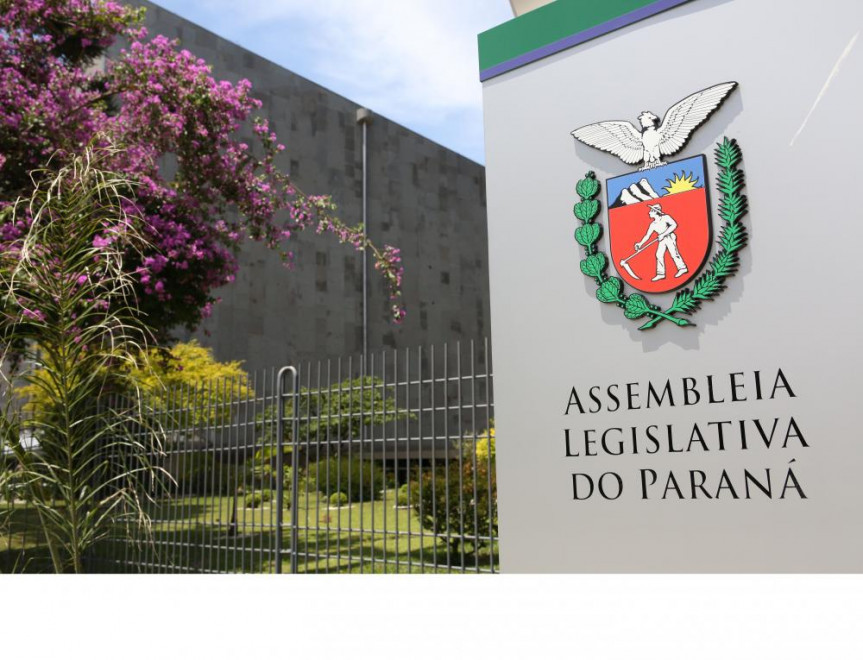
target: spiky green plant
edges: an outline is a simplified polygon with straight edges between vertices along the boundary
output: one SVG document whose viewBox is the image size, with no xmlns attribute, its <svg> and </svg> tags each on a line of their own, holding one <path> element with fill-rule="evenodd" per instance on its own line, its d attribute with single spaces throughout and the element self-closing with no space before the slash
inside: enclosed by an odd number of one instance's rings
<svg viewBox="0 0 863 660">
<path fill-rule="evenodd" d="M 158 493 L 165 474 L 158 466 L 162 436 L 129 374 L 140 366 L 134 363 L 147 354 L 148 332 L 136 305 L 132 278 L 123 262 L 149 248 L 134 204 L 128 196 L 133 184 L 99 165 L 107 152 L 89 149 L 60 169 L 35 172 L 33 194 L 6 209 L 6 223 L 19 227 L 22 235 L 0 255 L 0 337 L 5 365 L 14 357 L 20 367 L 15 378 L 4 375 L 6 400 L 22 385 L 37 393 L 40 406 L 26 414 L 20 407 L 6 405 L 1 435 L 7 449 L 5 481 L 14 475 L 18 490 L 38 515 L 38 532 L 56 572 L 83 572 L 85 553 L 104 537 L 116 533 L 136 535 L 150 527 L 144 501 Z M 106 397 L 117 391 L 134 393 L 121 405 L 103 406 Z M 38 440 L 38 448 L 27 447 L 21 440 L 24 428 Z"/>
</svg>

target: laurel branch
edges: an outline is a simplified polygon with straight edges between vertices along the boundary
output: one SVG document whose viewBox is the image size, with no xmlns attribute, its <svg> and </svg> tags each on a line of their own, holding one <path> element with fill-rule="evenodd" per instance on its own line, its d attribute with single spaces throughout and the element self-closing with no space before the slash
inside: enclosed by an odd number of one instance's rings
<svg viewBox="0 0 863 660">
<path fill-rule="evenodd" d="M 699 309 L 702 302 L 712 300 L 724 290 L 726 279 L 735 273 L 739 265 L 738 253 L 747 243 L 746 230 L 740 219 L 747 213 L 747 198 L 741 192 L 745 184 L 743 171 L 736 169 L 743 156 L 736 140 L 726 138 L 716 146 L 715 155 L 718 167 L 717 186 L 720 193 L 719 214 L 724 222 L 718 238 L 719 249 L 706 272 L 696 279 L 691 289 L 683 289 L 677 293 L 671 306 L 663 310 L 640 293 L 624 294 L 624 282 L 619 277 L 607 276 L 608 257 L 596 247 L 604 229 L 594 221 L 600 210 L 600 202 L 594 198 L 599 194 L 600 185 L 592 171 L 577 183 L 576 191 L 581 200 L 574 207 L 574 214 L 582 224 L 575 231 L 575 240 L 585 248 L 585 258 L 580 261 L 581 270 L 587 276 L 593 278 L 597 285 L 596 298 L 604 303 L 614 304 L 623 309 L 626 318 L 635 319 L 650 317 L 638 330 L 647 330 L 666 320 L 680 327 L 694 325 L 690 320 L 676 316 L 680 314 L 691 315 Z"/>
</svg>

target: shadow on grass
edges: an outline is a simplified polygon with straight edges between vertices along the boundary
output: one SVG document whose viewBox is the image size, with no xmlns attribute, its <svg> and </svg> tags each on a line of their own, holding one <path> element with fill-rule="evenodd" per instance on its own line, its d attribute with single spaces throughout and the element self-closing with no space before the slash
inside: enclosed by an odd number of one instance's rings
<svg viewBox="0 0 863 660">
<path fill-rule="evenodd" d="M 3 505 L 0 519 L 0 573 L 53 573 L 53 567 L 36 510 L 23 504 L 17 504 L 13 506 Z"/>
<path fill-rule="evenodd" d="M 190 498 L 182 501 L 168 500 L 147 508 L 154 521 L 150 537 L 127 541 L 125 528 L 118 526 L 114 537 L 99 542 L 88 554 L 86 571 L 97 573 L 274 573 L 276 565 L 275 512 L 271 509 L 235 509 L 230 498 L 218 499 Z M 490 572 L 497 570 L 497 544 L 473 546 L 469 541 L 457 548 L 421 529 L 415 519 L 409 527 L 372 530 L 340 529 L 338 523 L 330 528 L 301 525 L 307 511 L 303 507 L 297 545 L 297 570 L 301 573 L 412 573 Z M 16 530 L 27 530 L 27 534 L 4 537 L 0 528 L 0 572 L 51 572 L 51 564 L 38 527 L 38 515 L 31 509 L 22 507 L 12 512 Z M 282 572 L 289 573 L 291 566 L 291 530 L 288 524 L 283 526 L 281 564 Z M 291 513 L 285 510 L 286 523 Z"/>
<path fill-rule="evenodd" d="M 92 570 L 99 572 L 186 573 L 275 573 L 276 543 L 275 529 L 260 530 L 243 534 L 231 534 L 225 525 L 213 526 L 194 524 L 178 530 L 154 532 L 151 543 L 107 541 L 98 548 Z M 308 534 L 301 530 L 297 549 L 298 573 L 421 573 L 490 572 L 497 563 L 497 557 L 482 547 L 478 556 L 470 548 L 464 553 L 448 553 L 442 540 L 436 546 L 408 547 L 408 538 L 400 542 L 397 550 L 378 546 L 380 542 L 394 542 L 392 538 L 376 532 L 373 545 L 371 533 L 350 533 L 334 531 L 328 534 Z M 290 573 L 290 528 L 284 528 L 282 544 L 282 573 Z"/>
<path fill-rule="evenodd" d="M 447 544 L 445 539 L 435 537 L 426 530 L 420 533 L 417 527 L 409 534 L 404 530 L 389 530 L 347 531 L 336 529 L 306 529 L 300 528 L 297 550 L 298 558 L 298 572 L 307 573 L 416 573 L 491 572 L 497 569 L 497 545 L 480 544 L 476 546 L 469 542 L 455 548 Z M 285 573 L 289 564 L 288 558 L 285 565 Z"/>
</svg>

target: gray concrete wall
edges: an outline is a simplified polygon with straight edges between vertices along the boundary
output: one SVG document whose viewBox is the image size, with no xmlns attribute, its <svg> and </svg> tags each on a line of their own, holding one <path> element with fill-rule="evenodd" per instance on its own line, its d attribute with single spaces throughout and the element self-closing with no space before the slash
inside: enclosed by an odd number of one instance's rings
<svg viewBox="0 0 863 660">
<path fill-rule="evenodd" d="M 482 338 L 490 334 L 489 317 L 485 180 L 484 167 L 376 114 L 369 130 L 369 235 L 379 246 L 388 243 L 401 248 L 405 266 L 404 293 L 408 315 L 400 327 L 389 322 L 387 292 L 382 278 L 369 265 L 369 350 Z M 309 234 L 291 241 L 297 257 L 295 271 L 285 270 L 277 254 L 257 243 L 248 243 L 239 254 L 240 270 L 234 283 L 215 292 L 224 299 L 195 335 L 222 360 L 242 359 L 250 371 L 305 360 L 359 353 L 362 349 L 362 255 L 330 238 Z M 340 209 L 340 217 L 350 225 L 362 221 L 362 133 L 355 116 L 358 105 L 151 3 L 139 2 L 147 8 L 146 24 L 151 33 L 180 39 L 182 45 L 212 65 L 215 77 L 235 81 L 246 77 L 252 82 L 254 95 L 263 101 L 262 112 L 287 148 L 281 162 L 301 189 L 310 193 L 331 194 Z"/>
</svg>

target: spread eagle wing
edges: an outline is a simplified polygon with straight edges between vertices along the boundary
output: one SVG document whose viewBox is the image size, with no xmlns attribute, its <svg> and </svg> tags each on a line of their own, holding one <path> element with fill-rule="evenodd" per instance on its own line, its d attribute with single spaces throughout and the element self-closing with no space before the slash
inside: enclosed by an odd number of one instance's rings
<svg viewBox="0 0 863 660">
<path fill-rule="evenodd" d="M 641 133 L 630 123 L 626 121 L 604 121 L 585 126 L 575 130 L 571 134 L 577 139 L 590 146 L 610 153 L 620 158 L 626 163 L 632 165 L 640 163 L 644 160 L 644 150 Z"/>
<path fill-rule="evenodd" d="M 704 122 L 722 103 L 731 91 L 737 86 L 737 82 L 726 82 L 704 89 L 689 96 L 677 103 L 669 109 L 657 131 L 660 137 L 659 142 L 659 150 L 662 155 L 672 155 L 681 149 L 686 143 L 694 130 Z"/>
</svg>

